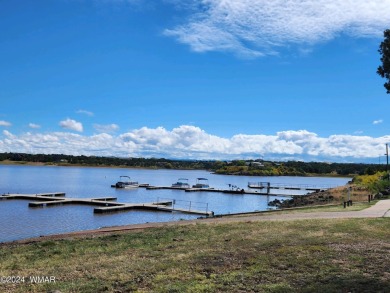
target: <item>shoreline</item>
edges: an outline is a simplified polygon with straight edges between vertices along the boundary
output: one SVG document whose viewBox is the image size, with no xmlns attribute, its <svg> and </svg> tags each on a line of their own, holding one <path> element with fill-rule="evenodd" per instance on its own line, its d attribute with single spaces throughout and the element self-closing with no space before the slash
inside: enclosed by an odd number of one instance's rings
<svg viewBox="0 0 390 293">
<path fill-rule="evenodd" d="M 49 240 L 52 239 L 63 239 L 77 237 L 86 237 L 90 235 L 96 236 L 99 235 L 111 234 L 117 232 L 134 231 L 165 226 L 180 225 L 187 225 L 191 223 L 205 223 L 213 219 L 221 219 L 232 218 L 244 216 L 255 216 L 267 214 L 274 212 L 281 212 L 287 209 L 276 209 L 278 210 L 255 211 L 243 212 L 236 215 L 235 214 L 223 215 L 218 215 L 214 218 L 204 218 L 188 220 L 181 220 L 169 222 L 149 222 L 136 224 L 117 226 L 106 227 L 88 230 L 77 231 L 48 235 L 38 236 L 1 242 L 0 245 L 16 243 L 26 243 Z M 46 167 L 44 166 L 55 167 L 73 167 L 78 168 L 80 166 L 74 165 L 67 165 L 67 166 L 28 162 L 27 164 L 21 164 L 13 162 L 8 165 L 25 166 L 39 166 Z M 86 168 L 120 168 L 116 166 L 81 166 Z M 126 167 L 130 169 L 137 169 L 152 170 L 148 168 L 136 168 Z M 336 188 L 344 188 L 348 185 L 344 185 Z M 313 205 L 302 206 L 304 207 L 315 206 Z M 321 178 L 326 176 L 317 176 Z M 4 165 L 1 161 L 0 165 Z M 171 170 L 177 170 L 176 168 Z M 279 177 L 285 177 L 284 175 Z"/>
<path fill-rule="evenodd" d="M 116 234 L 141 232 L 145 230 L 166 227 L 177 227 L 202 224 L 208 225 L 225 224 L 243 222 L 248 223 L 262 221 L 295 221 L 304 220 L 327 219 L 340 219 L 363 218 L 386 218 L 390 217 L 390 199 L 378 200 L 375 204 L 359 211 L 340 211 L 328 212 L 330 211 L 305 212 L 299 211 L 305 208 L 313 208 L 324 207 L 324 205 L 316 206 L 308 206 L 276 210 L 223 215 L 209 218 L 201 218 L 190 220 L 162 222 L 157 222 L 116 226 L 106 227 L 95 229 L 48 235 L 4 242 L 0 242 L 0 247 L 4 246 L 23 245 L 48 241 L 69 240 L 100 237 Z M 329 206 L 341 206 L 336 204 L 330 204 Z"/>
</svg>

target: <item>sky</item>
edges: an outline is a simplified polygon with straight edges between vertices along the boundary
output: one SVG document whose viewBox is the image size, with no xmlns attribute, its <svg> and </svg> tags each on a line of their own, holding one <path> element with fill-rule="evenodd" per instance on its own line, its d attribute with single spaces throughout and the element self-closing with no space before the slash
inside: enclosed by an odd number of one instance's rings
<svg viewBox="0 0 390 293">
<path fill-rule="evenodd" d="M 390 97 L 383 86 L 385 80 L 375 73 L 381 61 L 378 50 L 385 29 L 390 28 L 390 0 L 357 0 L 353 1 L 329 0 L 155 0 L 0 0 L 0 152 L 10 152 L 128 157 L 146 157 L 199 160 L 212 159 L 220 160 L 247 159 L 385 163 L 386 143 L 390 143 Z"/>
</svg>

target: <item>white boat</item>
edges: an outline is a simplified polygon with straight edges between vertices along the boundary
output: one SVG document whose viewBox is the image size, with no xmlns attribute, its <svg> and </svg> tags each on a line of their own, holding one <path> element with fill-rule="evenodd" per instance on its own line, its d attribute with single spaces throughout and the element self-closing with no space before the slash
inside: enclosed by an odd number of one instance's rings
<svg viewBox="0 0 390 293">
<path fill-rule="evenodd" d="M 188 182 L 188 179 L 186 178 L 179 178 L 177 182 L 172 184 L 172 187 L 181 188 L 190 188 L 190 186 Z"/>
<path fill-rule="evenodd" d="M 208 183 L 208 179 L 206 178 L 197 178 L 197 180 L 196 184 L 191 187 L 195 188 L 210 188 Z"/>
<path fill-rule="evenodd" d="M 139 187 L 139 183 L 135 181 L 131 181 L 131 178 L 128 176 L 120 176 L 120 181 L 118 181 L 115 185 L 116 188 L 124 188 L 126 189 L 137 188 Z"/>
</svg>

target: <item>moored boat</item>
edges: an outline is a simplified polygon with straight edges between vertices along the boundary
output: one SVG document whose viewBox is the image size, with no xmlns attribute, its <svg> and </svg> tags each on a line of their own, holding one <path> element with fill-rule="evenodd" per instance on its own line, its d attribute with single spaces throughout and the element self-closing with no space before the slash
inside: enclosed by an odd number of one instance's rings
<svg viewBox="0 0 390 293">
<path fill-rule="evenodd" d="M 128 176 L 120 176 L 120 181 L 119 181 L 112 187 L 118 188 L 122 188 L 126 189 L 137 188 L 139 187 L 139 183 L 136 181 L 131 181 L 131 178 Z"/>
<path fill-rule="evenodd" d="M 209 186 L 208 179 L 206 178 L 197 178 L 197 180 L 196 184 L 191 187 L 195 188 L 210 188 Z"/>
<path fill-rule="evenodd" d="M 172 187 L 181 188 L 190 188 L 190 186 L 188 182 L 188 179 L 186 178 L 179 178 L 177 182 L 172 184 Z"/>
</svg>

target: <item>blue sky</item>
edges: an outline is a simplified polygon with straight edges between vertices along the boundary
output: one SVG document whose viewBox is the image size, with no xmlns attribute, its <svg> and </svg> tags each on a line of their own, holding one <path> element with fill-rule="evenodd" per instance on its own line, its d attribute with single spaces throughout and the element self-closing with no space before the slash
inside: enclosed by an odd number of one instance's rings
<svg viewBox="0 0 390 293">
<path fill-rule="evenodd" d="M 384 30 L 390 26 L 390 0 L 354 1 L 316 0 L 269 1 L 263 0 L 189 0 L 185 1 L 169 0 L 152 1 L 134 0 L 60 0 L 15 1 L 5 0 L 0 2 L 0 152 L 56 153 L 112 156 L 155 157 L 199 159 L 225 159 L 258 158 L 281 160 L 360 162 L 378 162 L 385 151 L 385 143 L 390 142 L 390 122 L 388 115 L 390 100 L 376 71 L 380 63 L 378 49 Z"/>
</svg>

